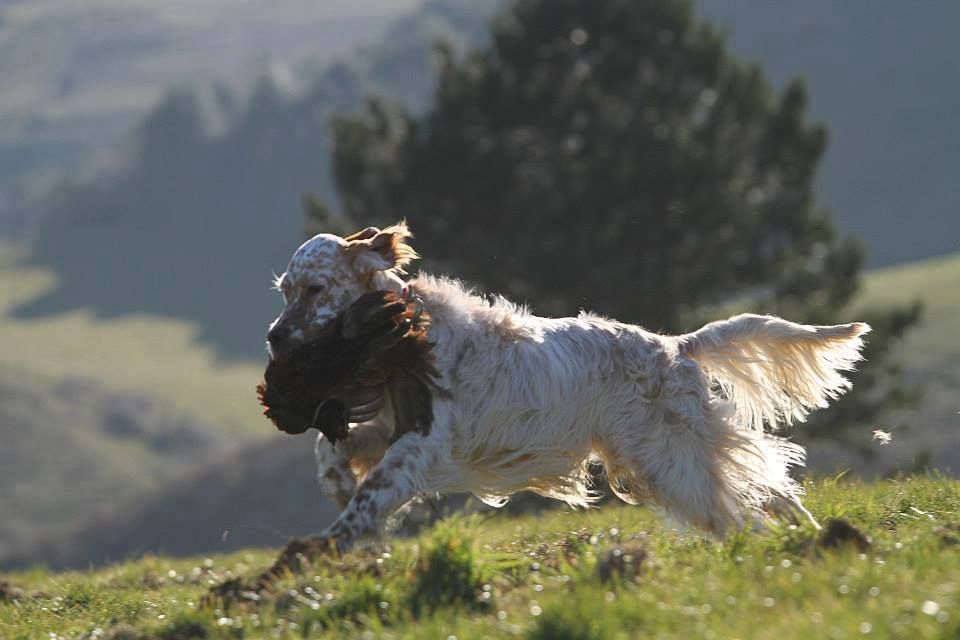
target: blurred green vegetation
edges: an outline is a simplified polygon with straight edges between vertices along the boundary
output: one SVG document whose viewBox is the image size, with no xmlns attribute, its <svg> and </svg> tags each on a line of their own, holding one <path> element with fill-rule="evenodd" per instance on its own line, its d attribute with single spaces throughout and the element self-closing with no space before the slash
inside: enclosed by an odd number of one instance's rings
<svg viewBox="0 0 960 640">
<path fill-rule="evenodd" d="M 109 392 L 94 379 L 76 377 L 52 378 L 0 362 L 0 494 L 0 559 L 15 548 L 22 548 L 47 533 L 63 534 L 101 510 L 124 508 L 234 446 L 229 433 L 188 415 L 179 414 L 149 396 Z"/>
<path fill-rule="evenodd" d="M 83 310 L 32 321 L 11 318 L 10 310 L 16 303 L 41 294 L 55 279 L 49 271 L 18 267 L 19 248 L 0 245 L 0 434 L 3 440 L 0 456 L 0 558 L 47 535 L 59 537 L 105 510 L 127 510 L 145 496 L 165 489 L 169 482 L 191 473 L 229 451 L 266 434 L 253 391 L 261 369 L 256 364 L 226 365 L 217 361 L 210 348 L 196 343 L 195 331 L 187 322 L 145 316 L 102 322 Z"/>
<path fill-rule="evenodd" d="M 909 332 L 901 344 L 896 347 L 895 357 L 903 367 L 907 382 L 920 393 L 919 401 L 908 409 L 878 418 L 873 427 L 893 430 L 894 440 L 889 451 L 885 451 L 881 461 L 887 465 L 896 460 L 909 460 L 920 451 L 928 452 L 930 466 L 960 473 L 960 396 L 960 342 L 957 338 L 957 328 L 960 324 L 960 253 L 869 272 L 865 278 L 863 289 L 854 300 L 854 308 L 876 308 L 918 299 L 923 306 L 923 315 L 917 328 Z"/>
<path fill-rule="evenodd" d="M 465 45 L 481 38 L 495 0 L 448 0 L 430 3 L 389 24 L 378 44 L 315 70 L 303 79 L 301 91 L 290 93 L 274 75 L 262 75 L 246 98 L 217 87 L 208 91 L 172 90 L 138 125 L 126 164 L 83 181 L 63 185 L 45 200 L 41 219 L 33 230 L 28 264 L 53 270 L 58 276 L 48 291 L 16 307 L 18 318 L 39 318 L 84 308 L 98 318 L 115 318 L 144 313 L 191 321 L 196 326 L 199 339 L 212 346 L 221 359 L 246 359 L 260 357 L 267 324 L 279 310 L 279 298 L 270 288 L 272 273 L 282 271 L 291 253 L 302 240 L 304 223 L 299 204 L 303 192 L 317 190 L 330 195 L 329 120 L 334 114 L 358 109 L 369 92 L 424 101 L 432 86 L 431 45 L 436 37 Z"/>
</svg>

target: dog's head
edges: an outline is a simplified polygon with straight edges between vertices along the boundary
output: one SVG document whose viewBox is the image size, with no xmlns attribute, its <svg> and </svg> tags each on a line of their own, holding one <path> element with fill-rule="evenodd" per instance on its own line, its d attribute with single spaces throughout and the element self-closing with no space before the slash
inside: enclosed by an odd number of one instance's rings
<svg viewBox="0 0 960 640">
<path fill-rule="evenodd" d="M 405 223 L 401 222 L 381 230 L 372 226 L 344 238 L 330 234 L 316 235 L 299 247 L 293 255 L 284 273 L 278 277 L 275 284 L 283 297 L 285 307 L 279 317 L 271 324 L 267 337 L 268 350 L 273 358 L 281 357 L 297 347 L 316 338 L 330 321 L 346 310 L 349 305 L 365 293 L 376 290 L 400 290 L 404 284 L 401 277 L 407 264 L 419 256 L 406 241 L 412 236 Z"/>
</svg>

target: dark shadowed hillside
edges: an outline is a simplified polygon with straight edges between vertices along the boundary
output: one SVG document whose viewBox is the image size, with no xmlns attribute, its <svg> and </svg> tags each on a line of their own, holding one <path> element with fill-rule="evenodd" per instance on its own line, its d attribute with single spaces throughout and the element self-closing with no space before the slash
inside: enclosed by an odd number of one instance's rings
<svg viewBox="0 0 960 640">
<path fill-rule="evenodd" d="M 0 556 L 40 537 L 59 538 L 64 530 L 72 530 L 96 511 L 128 504 L 239 444 L 222 429 L 158 405 L 148 396 L 106 391 L 94 380 L 83 378 L 49 378 L 5 365 L 0 371 L 0 523 Z"/>
<path fill-rule="evenodd" d="M 0 566 L 6 570 L 39 564 L 55 568 L 76 568 L 102 564 L 149 553 L 181 555 L 227 551 L 253 546 L 274 546 L 284 543 L 290 536 L 316 533 L 335 516 L 334 506 L 321 500 L 317 484 L 311 436 L 279 437 L 249 447 L 216 465 L 204 464 L 182 474 L 164 491 L 144 500 L 115 502 L 109 505 L 87 505 L 86 525 L 69 527 L 69 536 L 60 531 L 32 537 L 0 556 Z"/>
</svg>

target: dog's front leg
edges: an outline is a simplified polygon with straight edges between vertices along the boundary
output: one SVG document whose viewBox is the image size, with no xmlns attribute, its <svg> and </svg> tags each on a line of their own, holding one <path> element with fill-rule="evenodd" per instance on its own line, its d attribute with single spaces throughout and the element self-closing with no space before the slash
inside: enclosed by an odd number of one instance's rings
<svg viewBox="0 0 960 640">
<path fill-rule="evenodd" d="M 345 508 L 357 490 L 358 481 L 362 481 L 372 467 L 381 459 L 388 447 L 392 428 L 378 419 L 352 426 L 345 441 L 333 445 L 322 433 L 318 436 L 315 447 L 315 456 L 318 467 L 318 477 L 322 494 L 337 505 L 341 511 Z"/>
<path fill-rule="evenodd" d="M 251 585 L 239 579 L 231 580 L 210 589 L 209 598 L 225 601 L 271 589 L 277 579 L 288 573 L 302 571 L 302 562 L 330 553 L 344 552 L 350 549 L 359 539 L 379 533 L 388 517 L 403 505 L 421 493 L 434 489 L 427 478 L 436 457 L 436 442 L 413 431 L 404 435 L 388 448 L 383 457 L 366 476 L 340 516 L 319 536 L 291 540 L 270 568 L 263 571 Z"/>
<path fill-rule="evenodd" d="M 320 434 L 317 439 L 314 451 L 317 464 L 317 471 L 322 495 L 336 504 L 340 510 L 344 509 L 354 494 L 357 486 L 356 478 L 351 468 L 349 458 L 343 446 L 337 447 L 330 442 L 324 435 Z"/>
<path fill-rule="evenodd" d="M 360 539 L 380 533 L 388 517 L 419 494 L 432 490 L 426 479 L 431 464 L 435 457 L 429 446 L 430 440 L 418 433 L 407 433 L 389 447 L 380 461 L 367 475 L 339 517 L 319 537 L 330 540 L 340 552 L 348 550 Z"/>
</svg>

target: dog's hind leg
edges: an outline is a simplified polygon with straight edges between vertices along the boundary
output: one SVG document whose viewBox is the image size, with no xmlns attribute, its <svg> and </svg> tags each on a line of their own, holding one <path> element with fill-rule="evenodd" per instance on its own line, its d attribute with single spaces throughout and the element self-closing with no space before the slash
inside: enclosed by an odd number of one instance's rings
<svg viewBox="0 0 960 640">
<path fill-rule="evenodd" d="M 653 495 L 662 506 L 682 520 L 689 522 L 716 536 L 723 536 L 729 529 L 742 526 L 743 520 L 737 494 L 724 471 L 721 455 L 717 448 L 717 438 L 710 428 L 709 421 L 700 416 L 680 417 L 667 410 L 664 420 L 660 425 L 661 437 L 651 451 L 644 451 L 643 461 Z"/>
<path fill-rule="evenodd" d="M 751 520 L 762 520 L 768 515 L 793 518 L 802 514 L 816 523 L 800 501 L 801 488 L 788 476 L 789 468 L 803 462 L 802 448 L 781 438 L 759 432 L 738 430 L 732 423 L 729 404 L 722 400 L 690 401 L 698 396 L 694 392 L 672 403 L 663 399 L 653 410 L 644 412 L 648 419 L 641 424 L 611 429 L 599 451 L 605 462 L 610 483 L 617 495 L 629 502 L 647 496 L 679 518 L 718 536 Z"/>
<path fill-rule="evenodd" d="M 620 498 L 633 504 L 649 498 L 680 519 L 720 537 L 732 527 L 740 526 L 743 520 L 736 492 L 724 471 L 722 455 L 717 451 L 717 437 L 704 417 L 683 416 L 667 410 L 658 420 L 612 430 L 599 452 L 604 461 L 611 487 Z"/>
<path fill-rule="evenodd" d="M 710 404 L 707 414 L 714 433 L 719 469 L 736 502 L 739 513 L 752 518 L 757 525 L 762 525 L 770 516 L 797 523 L 805 517 L 818 529 L 819 525 L 800 500 L 804 490 L 790 475 L 791 468 L 804 465 L 805 452 L 802 447 L 780 436 L 738 427 L 731 402 L 715 398 Z"/>
</svg>

